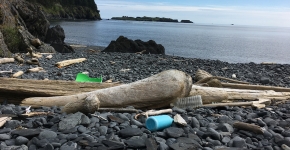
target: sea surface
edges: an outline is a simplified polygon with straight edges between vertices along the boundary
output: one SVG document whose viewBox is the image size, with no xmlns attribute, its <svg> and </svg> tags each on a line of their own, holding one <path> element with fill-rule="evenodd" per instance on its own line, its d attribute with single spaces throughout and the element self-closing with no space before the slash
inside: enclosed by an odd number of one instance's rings
<svg viewBox="0 0 290 150">
<path fill-rule="evenodd" d="M 226 61 L 232 63 L 247 63 L 252 62 L 256 63 L 267 62 L 271 62 L 283 64 L 290 64 L 290 27 L 277 27 L 255 26 L 229 25 L 201 24 L 171 23 L 158 22 L 130 21 L 104 20 L 100 21 L 52 21 L 51 26 L 58 24 L 62 26 L 66 34 L 65 42 L 93 46 L 100 46 L 107 47 L 112 40 L 116 40 L 121 35 L 134 40 L 139 39 L 144 41 L 153 40 L 165 47 L 165 51 L 167 55 L 182 56 L 182 57 L 208 59 Z"/>
</svg>

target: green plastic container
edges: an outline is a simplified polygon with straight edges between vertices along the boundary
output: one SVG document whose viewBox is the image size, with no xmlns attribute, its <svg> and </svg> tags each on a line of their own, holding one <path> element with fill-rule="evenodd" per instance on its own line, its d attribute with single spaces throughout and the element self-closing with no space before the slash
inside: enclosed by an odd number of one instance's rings
<svg viewBox="0 0 290 150">
<path fill-rule="evenodd" d="M 76 78 L 76 82 L 95 82 L 102 83 L 102 76 L 98 78 L 91 78 L 87 75 L 82 73 L 78 73 Z"/>
</svg>

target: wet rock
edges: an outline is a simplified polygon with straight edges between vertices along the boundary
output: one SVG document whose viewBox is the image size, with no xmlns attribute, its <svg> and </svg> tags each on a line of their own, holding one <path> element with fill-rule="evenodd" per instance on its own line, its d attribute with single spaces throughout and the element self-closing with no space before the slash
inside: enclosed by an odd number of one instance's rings
<svg viewBox="0 0 290 150">
<path fill-rule="evenodd" d="M 15 130 L 11 132 L 12 135 L 16 135 L 26 137 L 31 137 L 38 136 L 42 130 L 40 129 L 18 129 L 20 130 Z"/>
<path fill-rule="evenodd" d="M 78 113 L 68 115 L 66 118 L 62 119 L 59 123 L 58 130 L 63 131 L 68 130 L 73 128 L 81 123 L 81 119 L 84 114 L 83 114 L 79 112 L 76 112 Z"/>
<path fill-rule="evenodd" d="M 40 132 L 39 137 L 38 135 L 39 139 L 53 139 L 57 137 L 57 133 L 56 133 L 53 131 L 43 130 L 45 131 Z"/>
<path fill-rule="evenodd" d="M 28 138 L 22 136 L 18 136 L 15 141 L 15 144 L 18 145 L 22 145 L 22 144 L 26 145 L 29 140 L 30 139 L 26 139 Z"/>
<path fill-rule="evenodd" d="M 177 138 L 183 135 L 184 131 L 183 129 L 175 127 L 170 127 L 165 129 L 164 130 L 164 131 L 168 137 Z"/>
<path fill-rule="evenodd" d="M 123 142 L 119 142 L 110 140 L 104 140 L 101 142 L 109 148 L 107 149 L 124 149 L 125 148 L 125 144 Z"/>
<path fill-rule="evenodd" d="M 133 128 L 129 127 L 124 129 L 123 128 L 120 132 L 119 130 L 119 134 L 120 136 L 125 138 L 134 136 L 138 136 L 142 135 L 143 132 L 138 128 Z"/>
</svg>

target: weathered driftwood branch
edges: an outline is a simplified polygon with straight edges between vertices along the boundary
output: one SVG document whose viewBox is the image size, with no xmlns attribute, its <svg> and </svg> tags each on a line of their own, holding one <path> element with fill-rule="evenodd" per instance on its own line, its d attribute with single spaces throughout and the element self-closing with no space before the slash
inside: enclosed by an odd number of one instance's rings
<svg viewBox="0 0 290 150">
<path fill-rule="evenodd" d="M 226 83 L 222 83 L 222 87 L 228 88 L 239 89 L 243 89 L 258 90 L 272 90 L 278 92 L 290 92 L 290 88 L 279 87 L 273 86 L 268 86 L 256 85 L 252 85 L 238 84 Z"/>
<path fill-rule="evenodd" d="M 0 58 L 0 64 L 7 63 L 11 63 L 15 61 L 15 59 L 13 58 Z"/>
<path fill-rule="evenodd" d="M 207 77 L 202 79 L 195 83 L 193 84 L 200 84 L 205 83 L 213 79 L 217 79 L 224 80 L 234 83 L 245 84 L 250 84 L 247 82 L 245 82 L 232 79 L 219 76 L 213 76 L 211 77 Z"/>
<path fill-rule="evenodd" d="M 168 113 L 172 113 L 172 109 L 164 109 L 160 110 L 149 110 L 145 112 L 137 114 L 136 114 L 134 118 L 136 119 L 139 117 L 137 116 L 144 115 L 148 118 L 148 116 L 154 115 L 158 115 Z"/>
<path fill-rule="evenodd" d="M 20 116 L 25 117 L 29 117 L 38 116 L 42 116 L 45 115 L 43 116 L 48 115 L 53 115 L 53 113 L 51 112 L 28 112 L 30 113 L 21 114 Z"/>
<path fill-rule="evenodd" d="M 257 134 L 262 134 L 264 133 L 263 129 L 259 126 L 252 124 L 241 122 L 235 122 L 233 125 L 234 128 L 238 128 L 239 129 L 253 132 Z"/>
<path fill-rule="evenodd" d="M 45 70 L 41 67 L 36 67 L 34 68 L 28 69 L 28 72 L 35 72 L 33 73 L 38 72 L 45 72 Z"/>
<path fill-rule="evenodd" d="M 8 71 L 0 71 L 0 74 L 5 73 L 12 73 L 13 70 L 12 69 Z"/>
<path fill-rule="evenodd" d="M 80 59 L 75 59 L 67 60 L 59 62 L 58 61 L 55 65 L 59 68 L 67 66 L 73 64 L 82 62 L 86 60 L 86 58 L 78 58 Z"/>
<path fill-rule="evenodd" d="M 23 71 L 19 71 L 15 73 L 12 75 L 12 78 L 17 78 L 24 74 L 24 72 Z"/>
<path fill-rule="evenodd" d="M 221 103 L 207 104 L 202 106 L 205 107 L 214 107 L 229 106 L 251 106 L 259 108 L 263 108 L 267 105 L 266 104 L 268 105 L 272 102 L 268 99 L 262 99 L 258 101 L 243 102 L 239 102 L 227 103 Z"/>
<path fill-rule="evenodd" d="M 17 61 L 21 64 L 22 64 L 26 61 L 19 55 L 15 55 L 14 59 Z"/>
<path fill-rule="evenodd" d="M 236 89 L 222 88 L 208 87 L 204 87 L 196 85 L 193 85 L 190 94 L 190 96 L 201 95 L 203 103 L 204 104 L 210 104 L 214 102 L 221 102 L 224 100 L 245 100 L 254 101 L 260 99 L 280 100 L 286 100 L 290 98 L 290 92 L 277 92 L 270 90 L 254 90 Z"/>
<path fill-rule="evenodd" d="M 35 106 L 63 106 L 69 103 L 74 103 L 78 101 L 84 101 L 89 95 L 94 94 L 100 101 L 100 106 L 104 108 L 112 108 L 128 106 L 132 106 L 135 108 L 158 108 L 167 107 L 178 98 L 188 96 L 191 89 L 192 81 L 191 77 L 183 72 L 176 70 L 168 70 L 152 76 L 148 78 L 131 83 L 109 88 L 94 91 L 75 95 L 54 97 L 43 97 L 27 98 L 22 101 L 22 105 Z M 82 109 L 78 111 L 83 111 Z"/>
<path fill-rule="evenodd" d="M 38 80 L 26 79 L 4 78 L 0 78 L 0 103 L 1 103 L 5 100 L 6 100 L 10 103 L 16 104 L 20 104 L 23 99 L 31 97 L 46 97 L 55 96 L 72 95 L 84 92 L 90 92 L 95 90 L 107 88 L 115 86 L 120 85 L 119 83 L 84 83 L 72 81 L 52 80 Z"/>
</svg>

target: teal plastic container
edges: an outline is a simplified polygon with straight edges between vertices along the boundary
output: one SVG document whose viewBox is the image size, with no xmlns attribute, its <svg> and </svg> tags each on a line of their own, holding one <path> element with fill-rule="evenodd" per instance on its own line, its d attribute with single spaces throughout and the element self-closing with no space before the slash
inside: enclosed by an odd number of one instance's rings
<svg viewBox="0 0 290 150">
<path fill-rule="evenodd" d="M 171 126 L 173 121 L 173 119 L 168 115 L 159 115 L 157 116 L 152 116 L 148 118 L 147 119 L 145 123 L 147 129 L 151 131 L 156 131 L 164 129 Z"/>
</svg>

